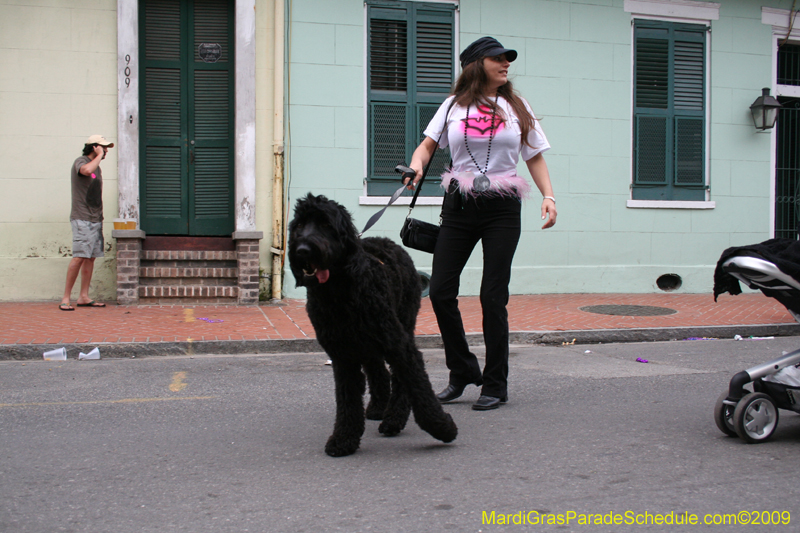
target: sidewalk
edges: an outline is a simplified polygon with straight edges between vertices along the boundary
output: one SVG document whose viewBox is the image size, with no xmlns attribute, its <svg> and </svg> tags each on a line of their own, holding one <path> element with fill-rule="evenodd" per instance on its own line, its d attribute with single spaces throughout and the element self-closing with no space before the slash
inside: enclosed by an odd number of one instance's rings
<svg viewBox="0 0 800 533">
<path fill-rule="evenodd" d="M 159 355 L 302 352 L 321 351 L 305 311 L 303 300 L 285 300 L 279 304 L 246 307 L 228 306 L 121 306 L 109 303 L 104 309 L 78 308 L 72 312 L 59 311 L 58 302 L 0 303 L 0 319 L 6 327 L 0 333 L 0 359 L 40 359 L 44 350 L 65 346 L 71 359 L 98 346 L 103 357 Z M 716 304 L 710 294 L 565 294 L 512 296 L 508 306 L 512 344 L 548 343 L 559 344 L 566 342 L 587 343 L 669 340 L 696 337 L 732 338 L 737 334 L 743 336 L 800 335 L 800 326 L 780 303 L 759 293 L 720 296 Z M 424 298 L 417 325 L 418 346 L 425 348 L 442 346 L 429 299 Z M 478 297 L 461 297 L 459 301 L 468 338 L 472 344 L 482 344 L 480 303 Z M 599 311 L 639 312 L 643 310 L 617 306 L 644 306 L 644 311 L 663 308 L 672 313 L 656 316 L 632 316 L 600 314 L 579 309 L 588 306 L 613 306 Z"/>
</svg>

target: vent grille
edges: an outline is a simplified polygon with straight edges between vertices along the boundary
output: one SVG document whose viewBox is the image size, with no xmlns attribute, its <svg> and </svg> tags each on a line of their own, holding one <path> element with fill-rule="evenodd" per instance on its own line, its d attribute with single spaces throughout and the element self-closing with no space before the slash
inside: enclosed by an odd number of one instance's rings
<svg viewBox="0 0 800 533">
<path fill-rule="evenodd" d="M 680 185 L 704 185 L 703 166 L 703 120 L 692 118 L 676 118 L 676 167 L 675 184 Z"/>
<path fill-rule="evenodd" d="M 637 148 L 636 183 L 645 184 L 666 184 L 666 178 L 666 130 L 667 122 L 666 117 L 638 117 L 636 122 L 638 139 Z"/>
<path fill-rule="evenodd" d="M 372 113 L 373 126 L 372 137 L 374 141 L 373 152 L 373 175 L 378 176 L 396 177 L 397 175 L 394 171 L 395 166 L 399 164 L 405 164 L 405 121 L 406 109 L 405 105 L 373 104 Z"/>
</svg>

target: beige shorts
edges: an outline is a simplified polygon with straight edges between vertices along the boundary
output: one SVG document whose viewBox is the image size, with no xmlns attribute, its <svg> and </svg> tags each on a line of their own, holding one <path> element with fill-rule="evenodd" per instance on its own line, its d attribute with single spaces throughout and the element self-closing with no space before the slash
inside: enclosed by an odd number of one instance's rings
<svg viewBox="0 0 800 533">
<path fill-rule="evenodd" d="M 71 224 L 73 233 L 73 242 L 72 247 L 73 257 L 89 258 L 104 257 L 104 241 L 101 222 L 92 222 L 80 220 L 71 220 Z"/>
</svg>

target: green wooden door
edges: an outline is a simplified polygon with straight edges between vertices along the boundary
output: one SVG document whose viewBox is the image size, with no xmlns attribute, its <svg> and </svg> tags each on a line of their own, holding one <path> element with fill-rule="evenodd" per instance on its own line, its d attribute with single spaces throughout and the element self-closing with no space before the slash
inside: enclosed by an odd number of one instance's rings
<svg viewBox="0 0 800 533">
<path fill-rule="evenodd" d="M 141 61 L 140 84 L 140 208 L 142 229 L 152 235 L 192 235 L 199 236 L 230 235 L 234 230 L 234 156 L 233 133 L 234 114 L 233 0 L 140 0 L 140 53 Z"/>
</svg>

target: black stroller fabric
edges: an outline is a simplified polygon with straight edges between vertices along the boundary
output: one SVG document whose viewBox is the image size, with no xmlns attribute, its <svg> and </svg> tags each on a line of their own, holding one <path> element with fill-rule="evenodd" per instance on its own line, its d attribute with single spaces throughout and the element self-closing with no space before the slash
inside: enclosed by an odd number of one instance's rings
<svg viewBox="0 0 800 533">
<path fill-rule="evenodd" d="M 779 239 L 771 239 L 758 244 L 728 248 L 722 254 L 717 264 L 714 275 L 714 298 L 716 302 L 719 294 L 727 292 L 735 296 L 742 292 L 739 282 L 736 278 L 722 270 L 722 264 L 733 256 L 743 256 L 758 257 L 773 263 L 783 272 L 796 280 L 800 280 L 800 241 L 793 239 L 783 238 Z M 776 297 L 773 290 L 769 292 L 762 290 L 767 296 Z M 781 298 L 776 298 L 792 310 L 794 306 L 790 307 Z"/>
<path fill-rule="evenodd" d="M 795 391 L 799 390 L 795 387 L 791 387 L 783 384 L 758 379 L 753 382 L 753 387 L 755 392 L 761 392 L 770 396 L 778 407 L 782 409 L 797 411 L 800 407 L 794 403 L 793 396 L 788 393 L 789 390 Z"/>
</svg>

